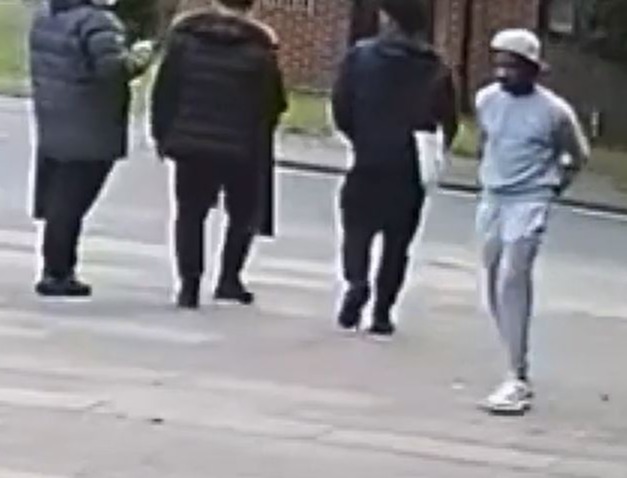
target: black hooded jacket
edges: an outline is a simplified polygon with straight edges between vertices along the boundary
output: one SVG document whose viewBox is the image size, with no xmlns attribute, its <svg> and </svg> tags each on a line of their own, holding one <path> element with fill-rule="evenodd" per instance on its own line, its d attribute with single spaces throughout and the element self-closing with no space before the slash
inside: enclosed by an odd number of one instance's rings
<svg viewBox="0 0 627 478">
<path fill-rule="evenodd" d="M 53 14 L 56 14 L 65 11 L 82 6 L 91 5 L 90 0 L 49 0 L 50 9 Z"/>
<path fill-rule="evenodd" d="M 398 32 L 391 31 L 382 34 L 376 38 L 360 42 L 349 53 L 343 65 L 333 93 L 333 111 L 336 125 L 352 141 L 355 151 L 355 171 L 366 173 L 371 172 L 374 176 L 399 174 L 403 175 L 412 170 L 417 160 L 413 133 L 419 131 L 433 131 L 441 125 L 448 140 L 452 141 L 457 129 L 457 119 L 456 96 L 451 73 L 436 52 L 428 45 L 417 40 L 411 39 Z"/>
<path fill-rule="evenodd" d="M 350 51 L 342 66 L 333 94 L 333 113 L 337 126 L 351 141 L 354 151 L 354 162 L 343 189 L 341 202 L 346 221 L 364 221 L 377 224 L 406 224 L 408 211 L 415 215 L 420 210 L 424 197 L 420 179 L 417 150 L 414 133 L 420 131 L 435 131 L 439 125 L 443 126 L 448 142 L 452 141 L 457 129 L 457 114 L 455 93 L 451 72 L 430 46 L 395 31 L 388 31 L 373 39 L 361 41 Z"/>
</svg>

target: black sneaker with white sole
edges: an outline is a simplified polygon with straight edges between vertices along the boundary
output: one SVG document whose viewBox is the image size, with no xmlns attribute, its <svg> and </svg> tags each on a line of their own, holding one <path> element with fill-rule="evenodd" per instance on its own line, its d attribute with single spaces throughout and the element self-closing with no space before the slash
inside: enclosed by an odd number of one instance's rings
<svg viewBox="0 0 627 478">
<path fill-rule="evenodd" d="M 182 309 L 193 310 L 198 309 L 200 305 L 200 281 L 196 279 L 184 279 L 182 282 L 181 288 L 178 294 L 177 301 L 177 306 Z"/>
<path fill-rule="evenodd" d="M 359 285 L 361 286 L 352 285 L 348 290 L 345 295 L 338 317 L 338 323 L 341 328 L 345 330 L 357 330 L 361 324 L 363 307 L 366 305 L 370 297 L 370 291 L 368 285 Z"/>
<path fill-rule="evenodd" d="M 252 305 L 255 301 L 255 295 L 244 287 L 244 286 L 240 281 L 236 281 L 232 282 L 221 282 L 216 289 L 214 296 L 214 300 L 221 301 L 234 302 L 243 305 Z"/>
<path fill-rule="evenodd" d="M 44 297 L 69 297 L 78 298 L 91 296 L 92 292 L 91 286 L 78 280 L 72 276 L 64 278 L 58 278 L 47 276 L 35 285 L 35 289 L 38 294 Z"/>
</svg>

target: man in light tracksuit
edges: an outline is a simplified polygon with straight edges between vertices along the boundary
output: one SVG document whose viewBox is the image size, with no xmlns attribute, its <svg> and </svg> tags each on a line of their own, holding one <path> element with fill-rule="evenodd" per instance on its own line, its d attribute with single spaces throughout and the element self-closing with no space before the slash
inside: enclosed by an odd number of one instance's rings
<svg viewBox="0 0 627 478">
<path fill-rule="evenodd" d="M 478 208 L 477 225 L 483 251 L 488 305 L 509 356 L 509 374 L 505 381 L 483 404 L 487 411 L 494 413 L 523 413 L 531 407 L 532 392 L 528 374 L 528 341 L 532 308 L 533 286 L 533 266 L 545 231 L 552 203 L 570 184 L 589 156 L 590 148 L 574 111 L 564 100 L 537 83 L 544 65 L 541 59 L 541 44 L 536 35 L 526 30 L 517 29 L 500 32 L 493 40 L 495 82 L 479 92 L 476 101 L 477 120 L 482 131 L 481 166 L 482 199 Z"/>
</svg>

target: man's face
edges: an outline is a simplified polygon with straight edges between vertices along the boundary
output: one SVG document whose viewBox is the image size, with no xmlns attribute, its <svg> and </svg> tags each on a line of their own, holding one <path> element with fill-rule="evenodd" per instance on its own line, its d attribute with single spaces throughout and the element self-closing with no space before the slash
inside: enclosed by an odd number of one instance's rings
<svg viewBox="0 0 627 478">
<path fill-rule="evenodd" d="M 538 68 L 521 57 L 512 53 L 499 51 L 494 53 L 493 60 L 493 70 L 495 79 L 502 85 L 505 90 L 517 94 L 523 94 L 528 91 L 532 90 L 537 78 Z"/>
</svg>

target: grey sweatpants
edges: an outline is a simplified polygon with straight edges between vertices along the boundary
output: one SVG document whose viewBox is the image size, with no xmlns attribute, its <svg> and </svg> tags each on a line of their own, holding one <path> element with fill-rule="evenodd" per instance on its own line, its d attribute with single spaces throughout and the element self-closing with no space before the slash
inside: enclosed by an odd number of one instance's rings
<svg viewBox="0 0 627 478">
<path fill-rule="evenodd" d="M 479 207 L 477 218 L 478 233 L 481 240 L 483 259 L 486 276 L 486 289 L 488 309 L 496 322 L 502 340 L 508 352 L 511 372 L 521 379 L 526 379 L 528 372 L 528 345 L 533 303 L 533 268 L 548 218 L 550 203 L 545 201 L 506 201 L 491 197 L 483 199 Z"/>
</svg>

